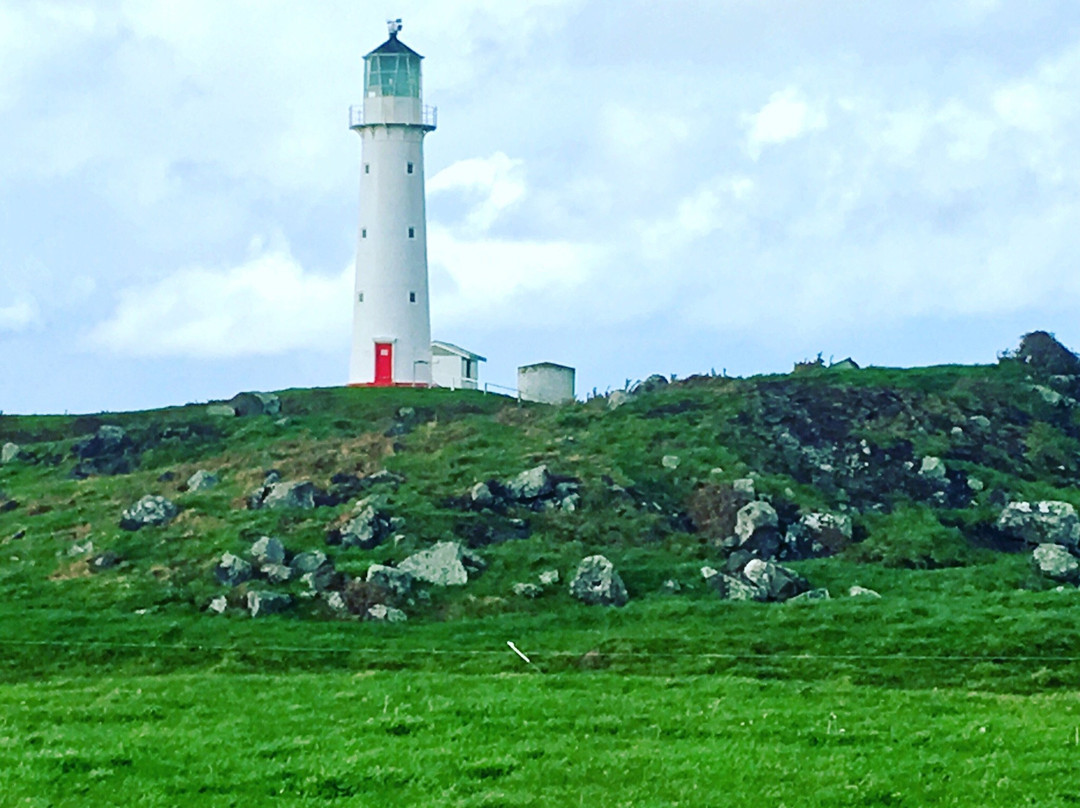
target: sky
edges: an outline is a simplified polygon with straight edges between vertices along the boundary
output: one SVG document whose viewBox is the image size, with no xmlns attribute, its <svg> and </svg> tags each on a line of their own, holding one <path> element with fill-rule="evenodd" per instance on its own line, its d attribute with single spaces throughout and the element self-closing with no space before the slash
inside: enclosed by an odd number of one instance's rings
<svg viewBox="0 0 1080 808">
<path fill-rule="evenodd" d="M 347 379 L 358 206 L 360 138 L 348 129 L 348 106 L 361 100 L 362 56 L 386 39 L 386 18 L 403 18 L 402 40 L 424 55 L 424 102 L 439 107 L 439 127 L 424 142 L 433 336 L 483 354 L 482 381 L 512 387 L 518 365 L 548 360 L 577 367 L 578 395 L 604 392 L 652 374 L 781 372 L 818 355 L 890 367 L 992 361 L 1027 331 L 1043 329 L 1080 348 L 1080 5 L 1073 0 L 382 0 L 183 0 L 0 0 L 0 411 L 54 413 L 136 409 L 228 397 L 241 390 L 340 385 Z"/>
</svg>

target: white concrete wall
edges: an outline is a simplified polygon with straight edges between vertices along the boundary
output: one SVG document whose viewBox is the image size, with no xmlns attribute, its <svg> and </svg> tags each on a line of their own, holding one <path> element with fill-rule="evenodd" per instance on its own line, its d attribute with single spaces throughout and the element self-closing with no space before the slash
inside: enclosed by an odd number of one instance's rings
<svg viewBox="0 0 1080 808">
<path fill-rule="evenodd" d="M 355 285 L 353 298 L 354 318 L 350 383 L 373 383 L 375 342 L 392 342 L 394 359 L 393 376 L 396 383 L 430 384 L 432 366 L 426 240 L 423 147 L 424 129 L 418 126 L 398 125 L 366 125 L 358 130 L 362 141 L 359 228 Z M 413 163 L 413 173 L 407 173 L 407 164 Z M 408 228 L 413 227 L 414 237 L 409 239 Z M 415 302 L 410 302 L 410 293 L 415 295 Z"/>
<path fill-rule="evenodd" d="M 438 386 L 453 389 L 478 389 L 478 380 L 465 378 L 465 359 L 457 355 L 449 355 L 436 352 L 433 354 L 432 373 L 432 382 Z"/>
<path fill-rule="evenodd" d="M 575 372 L 573 368 L 542 366 L 524 366 L 518 368 L 518 393 L 523 400 L 543 403 L 556 404 L 573 401 L 575 397 Z"/>
</svg>

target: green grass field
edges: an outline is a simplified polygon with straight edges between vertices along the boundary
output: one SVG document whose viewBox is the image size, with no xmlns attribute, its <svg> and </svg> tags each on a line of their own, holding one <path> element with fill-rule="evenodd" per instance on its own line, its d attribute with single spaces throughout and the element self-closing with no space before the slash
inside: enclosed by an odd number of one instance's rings
<svg viewBox="0 0 1080 808">
<path fill-rule="evenodd" d="M 201 407 L 83 417 L 0 416 L 0 439 L 25 445 L 29 459 L 0 467 L 0 490 L 18 506 L 0 512 L 0 806 L 193 805 L 704 806 L 1073 805 L 1080 801 L 1076 764 L 1080 756 L 1080 590 L 1056 587 L 1032 573 L 1028 555 L 993 551 L 986 542 L 1002 496 L 1080 501 L 1080 428 L 1075 410 L 1046 404 L 1014 365 L 827 372 L 748 380 L 704 379 L 635 398 L 611 413 L 599 401 L 559 408 L 520 406 L 499 397 L 441 391 L 314 390 L 284 392 L 284 418 L 210 419 Z M 676 517 L 702 487 L 754 474 L 759 492 L 799 510 L 848 508 L 848 492 L 803 478 L 774 447 L 778 401 L 823 400 L 822 423 L 850 406 L 869 413 L 836 440 L 909 445 L 914 457 L 933 452 L 983 485 L 963 508 L 933 503 L 898 490 L 882 492 L 880 505 L 850 508 L 860 540 L 837 556 L 790 564 L 834 598 L 813 604 L 720 602 L 701 580 L 700 567 L 723 562 L 715 545 Z M 335 620 L 309 600 L 286 614 L 253 620 L 236 607 L 223 617 L 204 611 L 212 596 L 237 594 L 213 580 L 212 568 L 223 552 L 241 553 L 261 534 L 280 536 L 291 550 L 325 548 L 351 576 L 482 524 L 491 516 L 457 510 L 450 501 L 479 480 L 512 475 L 539 462 L 583 480 L 581 510 L 529 514 L 530 537 L 479 548 L 489 568 L 466 586 L 411 604 L 407 625 Z M 392 513 L 405 519 L 402 541 L 370 550 L 326 548 L 325 527 L 349 506 L 296 511 L 247 511 L 242 502 L 269 468 L 326 486 L 334 473 L 392 470 L 406 481 L 384 495 Z M 102 423 L 119 424 L 146 444 L 132 473 L 71 480 L 72 446 Z M 597 551 L 614 560 L 632 597 L 625 609 L 586 607 L 568 597 L 564 584 L 580 558 Z M 118 528 L 119 511 L 147 492 L 166 494 L 182 508 L 175 523 L 132 533 Z M 514 596 L 509 587 L 548 569 L 560 570 L 564 582 L 534 601 Z M 181 484 L 198 467 L 217 471 L 223 482 L 210 492 L 186 493 Z M 115 568 L 92 573 L 86 543 L 121 559 Z M 415 409 L 417 421 L 403 434 L 387 437 L 403 406 Z M 992 437 L 973 438 L 965 430 L 975 414 L 994 422 Z M 606 479 L 635 489 L 644 506 L 612 497 Z M 876 589 L 881 600 L 845 597 L 853 583 Z M 509 640 L 531 656 L 528 665 L 509 649 Z M 677 470 L 662 466 L 664 455 L 680 457 Z"/>
</svg>

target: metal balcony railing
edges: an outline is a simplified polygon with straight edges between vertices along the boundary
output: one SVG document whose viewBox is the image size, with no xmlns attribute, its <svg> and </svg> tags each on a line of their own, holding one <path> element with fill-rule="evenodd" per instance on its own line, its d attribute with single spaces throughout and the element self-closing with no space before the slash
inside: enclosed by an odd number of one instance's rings
<svg viewBox="0 0 1080 808">
<path fill-rule="evenodd" d="M 350 105 L 349 112 L 349 128 L 355 128 L 372 123 L 394 123 L 418 125 L 433 129 L 437 127 L 437 107 L 425 105 L 421 106 L 420 121 L 369 121 L 365 116 L 365 104 Z"/>
</svg>

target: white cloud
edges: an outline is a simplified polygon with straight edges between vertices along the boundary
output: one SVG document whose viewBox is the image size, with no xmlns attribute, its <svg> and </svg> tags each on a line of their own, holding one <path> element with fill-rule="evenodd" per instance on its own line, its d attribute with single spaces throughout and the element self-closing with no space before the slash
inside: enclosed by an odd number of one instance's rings
<svg viewBox="0 0 1080 808">
<path fill-rule="evenodd" d="M 469 158 L 456 162 L 439 172 L 426 183 L 427 194 L 432 195 L 460 190 L 473 198 L 480 197 L 468 213 L 466 221 L 471 230 L 482 233 L 488 231 L 500 216 L 523 199 L 527 190 L 524 175 L 524 162 L 519 159 L 512 159 L 502 152 L 498 152 L 487 158 Z"/>
<path fill-rule="evenodd" d="M 190 268 L 175 273 L 152 285 L 123 291 L 112 317 L 94 327 L 90 335 L 90 344 L 124 355 L 223 358 L 276 354 L 295 349 L 331 350 L 347 343 L 353 270 L 351 266 L 337 276 L 325 276 L 305 271 L 287 249 L 272 249 L 260 252 L 241 265 L 223 269 Z"/>
<path fill-rule="evenodd" d="M 0 332 L 22 332 L 39 323 L 40 313 L 36 301 L 29 299 L 21 299 L 7 305 L 0 305 Z"/>
<path fill-rule="evenodd" d="M 772 94 L 768 102 L 755 114 L 743 116 L 743 123 L 747 131 L 747 150 L 753 159 L 757 159 L 766 145 L 780 144 L 797 138 L 809 132 L 826 128 L 829 121 L 824 110 L 804 99 L 798 88 L 790 87 Z"/>
</svg>

